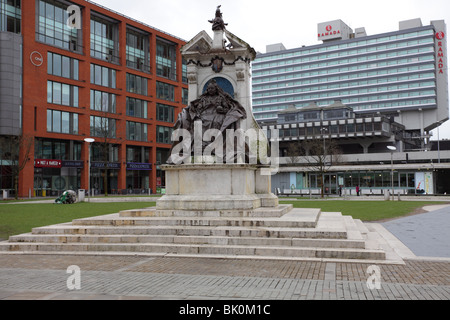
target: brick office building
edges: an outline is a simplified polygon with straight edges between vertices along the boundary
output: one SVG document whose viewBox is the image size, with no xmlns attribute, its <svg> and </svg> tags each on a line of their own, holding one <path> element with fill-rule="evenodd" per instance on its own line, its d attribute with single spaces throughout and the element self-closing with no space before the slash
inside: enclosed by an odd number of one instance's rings
<svg viewBox="0 0 450 320">
<path fill-rule="evenodd" d="M 157 164 L 164 162 L 170 149 L 170 136 L 176 116 L 187 103 L 187 82 L 184 65 L 180 53 L 183 40 L 88 1 L 36 0 L 0 0 L 0 66 L 11 66 L 0 68 L 0 135 L 2 139 L 21 135 L 32 140 L 30 153 L 26 154 L 24 145 L 20 145 L 20 158 L 27 156 L 28 160 L 19 177 L 19 196 L 54 196 L 67 189 L 88 189 L 88 179 L 96 193 L 152 192 L 164 186 L 164 175 Z M 4 154 L 11 154 L 6 150 L 1 150 L 0 189 L 13 189 L 12 163 Z M 96 139 L 91 145 L 84 141 L 86 137 Z M 68 20 L 77 28 L 69 27 Z"/>
</svg>

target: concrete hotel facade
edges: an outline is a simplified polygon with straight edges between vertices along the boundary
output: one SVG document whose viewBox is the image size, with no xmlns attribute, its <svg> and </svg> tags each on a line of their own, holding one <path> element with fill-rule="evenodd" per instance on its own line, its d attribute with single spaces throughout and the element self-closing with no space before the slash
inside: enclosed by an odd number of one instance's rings
<svg viewBox="0 0 450 320">
<path fill-rule="evenodd" d="M 263 122 L 276 120 L 278 111 L 286 110 L 293 104 L 297 108 L 307 107 L 311 102 L 321 106 L 331 105 L 337 100 L 350 107 L 357 113 L 379 113 L 395 117 L 395 121 L 405 126 L 407 130 L 418 132 L 422 137 L 426 137 L 427 133 L 449 118 L 448 97 L 448 74 L 446 25 L 444 21 L 433 21 L 425 27 L 419 19 L 399 22 L 399 31 L 368 36 L 363 28 L 358 28 L 354 32 L 340 20 L 319 24 L 318 39 L 324 43 L 287 50 L 282 45 L 268 46 L 268 53 L 259 54 L 253 64 L 253 106 L 256 120 Z"/>
<path fill-rule="evenodd" d="M 78 0 L 0 0 L 0 139 L 22 135 L 32 140 L 29 154 L 24 146 L 20 146 L 20 164 L 25 157 L 29 159 L 19 175 L 19 196 L 54 196 L 67 189 L 88 189 L 88 177 L 91 176 L 90 185 L 98 193 L 134 192 L 145 193 L 164 187 L 164 174 L 157 165 L 166 160 L 170 147 L 170 136 L 176 116 L 187 103 L 187 78 L 180 51 L 185 41 L 91 2 Z M 13 189 L 12 160 L 6 156 L 11 153 L 3 146 L 0 179 L 1 189 Z M 83 140 L 89 137 L 96 139 L 91 146 Z M 68 27 L 71 22 L 75 28 Z"/>
</svg>

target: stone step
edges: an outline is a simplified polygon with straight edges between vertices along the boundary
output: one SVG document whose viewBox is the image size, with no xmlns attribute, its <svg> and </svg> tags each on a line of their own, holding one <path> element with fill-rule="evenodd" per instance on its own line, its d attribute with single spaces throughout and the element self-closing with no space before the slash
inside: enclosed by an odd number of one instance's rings
<svg viewBox="0 0 450 320">
<path fill-rule="evenodd" d="M 344 228 L 329 230 L 330 229 L 308 228 L 252 227 L 218 226 L 214 227 L 208 226 L 152 225 L 133 225 L 115 226 L 93 225 L 73 225 L 69 223 L 45 227 L 33 228 L 33 234 L 73 234 L 77 235 L 81 234 L 100 235 L 164 235 L 191 236 L 217 236 L 240 237 L 257 237 L 280 238 L 307 238 L 318 239 L 322 238 L 327 239 L 347 239 L 347 233 Z"/>
<path fill-rule="evenodd" d="M 150 244 L 146 243 L 132 244 L 73 243 L 68 243 L 62 244 L 5 242 L 0 243 L 0 251 L 41 252 L 106 252 L 110 253 L 114 252 L 155 253 L 167 254 L 170 253 L 195 255 L 202 254 L 223 255 L 270 256 L 274 257 L 313 258 L 346 259 L 360 259 L 381 260 L 385 259 L 385 253 L 381 250 L 351 249 L 347 248 L 318 248 L 284 247 L 250 246 L 229 245 L 225 246 L 217 245 L 170 244 Z"/>
<path fill-rule="evenodd" d="M 129 210 L 124 210 L 119 213 L 121 217 L 280 217 L 291 211 L 293 207 L 292 204 L 282 204 L 274 208 L 266 207 L 250 210 L 193 210 L 192 211 L 186 210 L 158 210 L 154 207 L 150 208 Z M 320 209 L 301 209 L 307 211 L 316 212 L 320 215 Z"/>
<path fill-rule="evenodd" d="M 278 218 L 273 218 L 229 217 L 123 217 L 119 214 L 114 214 L 89 218 L 73 220 L 72 224 L 76 226 L 96 225 L 99 226 L 208 226 L 212 227 L 223 226 L 262 227 L 272 227 L 309 228 L 315 228 L 321 211 L 312 211 L 294 210 Z"/>
<path fill-rule="evenodd" d="M 29 233 L 10 237 L 9 242 L 31 243 L 35 242 L 44 243 L 167 243 L 190 244 L 232 245 L 264 246 L 310 247 L 331 248 L 354 248 L 365 249 L 365 241 L 356 241 L 344 239 L 312 239 L 290 238 L 236 237 L 202 236 L 187 236 L 165 235 L 142 235 L 138 236 L 132 235 L 72 235 L 50 234 L 35 234 Z"/>
</svg>

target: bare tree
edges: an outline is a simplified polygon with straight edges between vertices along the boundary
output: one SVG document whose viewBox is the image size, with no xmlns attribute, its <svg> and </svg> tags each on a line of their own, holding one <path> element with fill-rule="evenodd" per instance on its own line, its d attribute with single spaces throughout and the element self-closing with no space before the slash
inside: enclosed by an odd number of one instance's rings
<svg viewBox="0 0 450 320">
<path fill-rule="evenodd" d="M 323 199 L 325 192 L 324 187 L 325 189 L 324 177 L 325 173 L 335 164 L 340 162 L 342 152 L 334 140 L 318 139 L 312 139 L 314 140 L 309 140 L 302 143 L 302 148 L 299 148 L 300 151 L 305 160 L 306 164 L 310 169 L 312 171 L 316 172 L 320 175 L 321 179 L 321 196 Z"/>
<path fill-rule="evenodd" d="M 91 135 L 96 137 L 93 147 L 98 149 L 98 154 L 100 161 L 104 164 L 102 165 L 103 173 L 103 179 L 104 195 L 108 197 L 108 170 L 109 172 L 108 164 L 110 161 L 110 156 L 112 152 L 112 149 L 115 144 L 120 144 L 120 141 L 124 138 L 117 138 L 117 121 L 118 120 L 106 117 L 107 112 L 103 112 L 104 116 L 100 117 L 94 117 L 94 122 L 91 126 Z"/>
<path fill-rule="evenodd" d="M 11 135 L 12 136 L 1 136 L 0 141 L 1 149 L 0 149 L 2 161 L 6 161 L 11 171 L 11 175 L 14 181 L 15 199 L 19 199 L 18 198 L 19 174 L 25 167 L 29 159 L 32 148 L 34 142 L 34 138 L 32 136 L 22 135 L 15 136 Z M 22 157 L 19 156 L 22 151 Z"/>
</svg>

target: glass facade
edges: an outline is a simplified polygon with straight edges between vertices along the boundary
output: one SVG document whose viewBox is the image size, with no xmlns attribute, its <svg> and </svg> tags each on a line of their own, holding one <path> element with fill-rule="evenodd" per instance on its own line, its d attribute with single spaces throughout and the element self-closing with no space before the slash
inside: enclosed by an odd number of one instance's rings
<svg viewBox="0 0 450 320">
<path fill-rule="evenodd" d="M 165 83 L 157 81 L 156 86 L 156 94 L 158 99 L 161 99 L 174 102 L 175 98 L 175 87 L 172 85 Z"/>
<path fill-rule="evenodd" d="M 256 120 L 275 119 L 278 111 L 283 110 L 294 104 L 297 108 L 304 107 L 313 102 L 320 106 L 329 105 L 338 100 L 357 111 L 374 111 L 405 108 L 412 109 L 437 107 L 435 62 L 435 31 L 431 25 L 413 32 L 407 30 L 387 34 L 326 43 L 319 45 L 259 55 L 253 63 L 253 103 Z"/>
<path fill-rule="evenodd" d="M 129 97 L 127 97 L 126 100 L 126 112 L 127 116 L 142 118 L 147 118 L 148 114 L 147 108 L 148 109 L 147 105 L 148 105 L 147 101 L 142 100 Z"/>
<path fill-rule="evenodd" d="M 170 106 L 162 104 L 157 104 L 156 115 L 157 120 L 160 121 L 173 123 L 175 120 L 175 108 L 172 106 Z"/>
<path fill-rule="evenodd" d="M 53 104 L 57 104 L 61 105 L 74 107 L 78 107 L 78 87 L 62 83 L 51 81 L 47 81 L 47 102 Z"/>
<path fill-rule="evenodd" d="M 90 67 L 90 80 L 91 84 L 108 87 L 113 89 L 116 88 L 116 70 L 111 68 L 105 67 L 99 65 L 91 64 Z"/>
<path fill-rule="evenodd" d="M 127 140 L 136 141 L 146 141 L 148 140 L 147 135 L 147 129 L 148 125 L 143 123 L 127 121 L 126 124 L 126 128 Z"/>
<path fill-rule="evenodd" d="M 49 75 L 53 75 L 75 80 L 79 80 L 79 61 L 76 59 L 50 52 L 47 52 L 47 70 Z"/>
<path fill-rule="evenodd" d="M 0 0 L 0 31 L 4 31 L 16 33 L 21 34 L 21 0 Z"/>
<path fill-rule="evenodd" d="M 107 113 L 116 113 L 116 95 L 114 94 L 109 93 L 91 89 L 90 92 L 90 106 L 91 110 L 101 111 Z"/>
<path fill-rule="evenodd" d="M 42 42 L 72 51 L 78 52 L 82 51 L 81 34 L 81 30 L 73 28 L 69 28 L 67 24 L 68 14 L 67 9 L 68 5 L 58 1 L 46 0 L 39 0 L 38 25 L 36 32 L 36 39 Z"/>
<path fill-rule="evenodd" d="M 161 40 L 157 40 L 156 60 L 157 74 L 159 76 L 167 78 L 172 80 L 176 80 L 176 52 L 177 48 L 176 44 L 166 42 Z"/>
<path fill-rule="evenodd" d="M 132 74 L 127 73 L 126 76 L 126 86 L 127 92 L 132 93 L 143 95 L 147 95 L 148 89 L 147 90 L 148 82 L 147 78 L 146 78 Z"/>
<path fill-rule="evenodd" d="M 94 116 L 90 116 L 90 135 L 92 136 L 106 139 L 107 138 L 115 138 L 116 136 L 116 120 L 114 119 L 104 117 Z"/>
<path fill-rule="evenodd" d="M 47 112 L 47 132 L 61 133 L 68 134 L 78 134 L 78 114 L 48 109 Z"/>
<path fill-rule="evenodd" d="M 90 23 L 91 31 L 90 37 L 91 47 L 90 51 L 91 57 L 115 63 L 119 63 L 119 51 L 117 23 L 112 21 L 109 19 L 100 17 L 92 14 Z"/>
<path fill-rule="evenodd" d="M 149 36 L 147 33 L 128 28 L 127 27 L 126 44 L 126 62 L 127 66 L 136 69 L 141 70 L 145 72 L 149 72 L 150 70 L 149 41 Z"/>
</svg>

